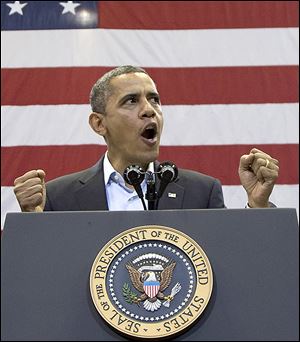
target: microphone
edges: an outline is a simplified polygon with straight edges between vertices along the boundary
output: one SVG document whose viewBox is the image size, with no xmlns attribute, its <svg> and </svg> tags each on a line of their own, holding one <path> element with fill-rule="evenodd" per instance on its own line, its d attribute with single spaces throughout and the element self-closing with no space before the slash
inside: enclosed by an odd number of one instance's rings
<svg viewBox="0 0 300 342">
<path fill-rule="evenodd" d="M 162 196 L 168 184 L 176 180 L 178 175 L 178 169 L 174 163 L 170 162 L 164 162 L 159 165 L 158 172 L 158 177 L 160 180 L 160 186 L 158 192 L 158 196 L 157 194 L 158 199 Z"/>
<path fill-rule="evenodd" d="M 155 187 L 155 180 L 154 173 L 150 172 L 152 171 L 147 171 L 146 174 L 146 183 L 147 185 L 146 198 L 148 201 L 148 210 L 155 210 L 157 206 L 156 203 L 157 197 L 157 193 Z"/>
<path fill-rule="evenodd" d="M 174 163 L 166 161 L 160 164 L 158 168 L 158 171 L 153 173 L 149 171 L 145 172 L 140 166 L 136 165 L 131 165 L 127 167 L 124 171 L 123 175 L 124 179 L 128 184 L 132 185 L 137 193 L 143 204 L 144 210 L 147 210 L 144 199 L 143 192 L 141 188 L 141 184 L 146 177 L 147 187 L 146 198 L 148 201 L 149 206 L 149 210 L 157 210 L 158 206 L 159 200 L 163 194 L 168 184 L 176 180 L 178 175 L 178 169 Z M 158 192 L 155 191 L 155 183 L 154 174 L 157 174 L 160 180 L 160 184 Z"/>
<path fill-rule="evenodd" d="M 143 181 L 145 177 L 145 173 L 143 169 L 140 166 L 136 165 L 129 165 L 124 171 L 123 176 L 125 181 L 129 184 L 133 186 L 139 197 L 142 201 L 144 210 L 147 210 L 144 200 L 143 195 L 143 193 L 140 185 Z"/>
</svg>

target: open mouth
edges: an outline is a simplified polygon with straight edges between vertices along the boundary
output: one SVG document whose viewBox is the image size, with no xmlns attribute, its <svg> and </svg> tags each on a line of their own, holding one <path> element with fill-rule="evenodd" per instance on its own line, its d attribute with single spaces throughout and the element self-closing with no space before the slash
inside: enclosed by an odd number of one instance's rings
<svg viewBox="0 0 300 342">
<path fill-rule="evenodd" d="M 153 141 L 157 136 L 157 128 L 156 124 L 151 124 L 147 126 L 146 126 L 142 132 L 141 135 L 143 138 L 149 141 Z"/>
</svg>

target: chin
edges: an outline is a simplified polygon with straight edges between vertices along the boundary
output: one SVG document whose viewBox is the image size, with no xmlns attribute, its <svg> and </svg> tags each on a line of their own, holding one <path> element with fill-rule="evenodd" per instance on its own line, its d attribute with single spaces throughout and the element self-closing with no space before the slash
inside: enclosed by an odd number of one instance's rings
<svg viewBox="0 0 300 342">
<path fill-rule="evenodd" d="M 153 161 L 157 160 L 159 154 L 158 151 L 150 151 L 152 152 L 147 152 L 140 155 L 138 158 L 140 164 L 149 164 L 151 162 L 155 162 Z"/>
</svg>

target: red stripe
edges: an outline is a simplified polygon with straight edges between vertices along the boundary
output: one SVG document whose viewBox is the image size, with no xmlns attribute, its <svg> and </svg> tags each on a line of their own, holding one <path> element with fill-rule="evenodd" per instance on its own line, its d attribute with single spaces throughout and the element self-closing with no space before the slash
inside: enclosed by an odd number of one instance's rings
<svg viewBox="0 0 300 342">
<path fill-rule="evenodd" d="M 105 151 L 105 146 L 89 145 L 47 146 L 34 147 L 30 146 L 6 147 L 1 148 L 2 155 L 1 172 L 2 177 L 1 182 L 1 186 L 12 186 L 15 178 L 23 174 L 29 170 L 41 168 L 45 170 L 47 174 L 47 181 L 62 175 L 81 170 L 94 164 Z M 247 145 L 228 145 L 223 146 L 161 146 L 160 161 L 171 160 L 181 168 L 185 168 L 194 170 L 208 174 L 221 180 L 222 184 L 227 185 L 235 185 L 240 184 L 237 171 L 240 156 L 248 153 L 253 146 Z M 284 144 L 280 145 L 257 145 L 256 147 L 268 153 L 280 161 L 280 174 L 277 184 L 299 184 L 299 178 L 298 169 L 299 161 L 299 145 L 295 144 Z"/>
<path fill-rule="evenodd" d="M 99 27 L 103 28 L 118 29 L 207 29 L 230 28 L 253 28 L 276 27 L 295 27 L 299 25 L 299 8 L 298 1 L 99 1 Z"/>
<path fill-rule="evenodd" d="M 256 103 L 290 103 L 299 101 L 298 90 L 298 66 L 267 66 L 263 67 L 221 67 L 199 68 L 147 68 L 147 70 L 157 84 L 162 99 L 162 103 L 166 105 L 185 104 L 232 104 L 237 103 L 241 104 Z M 112 68 L 104 67 L 83 67 L 69 68 L 37 68 L 15 69 L 2 69 L 1 77 L 2 91 L 2 105 L 34 105 L 39 104 L 43 105 L 68 104 L 87 104 L 91 88 L 98 78 Z"/>
</svg>

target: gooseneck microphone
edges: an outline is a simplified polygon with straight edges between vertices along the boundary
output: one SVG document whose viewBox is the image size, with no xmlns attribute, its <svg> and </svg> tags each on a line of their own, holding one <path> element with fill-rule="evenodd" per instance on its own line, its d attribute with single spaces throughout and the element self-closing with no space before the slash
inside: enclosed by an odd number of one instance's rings
<svg viewBox="0 0 300 342">
<path fill-rule="evenodd" d="M 148 201 L 148 210 L 153 210 L 157 209 L 156 205 L 157 197 L 157 193 L 155 187 L 155 176 L 153 172 L 149 171 L 147 171 L 146 174 L 146 183 L 147 185 L 146 198 Z"/>
<path fill-rule="evenodd" d="M 178 170 L 177 166 L 173 163 L 168 161 L 160 164 L 157 173 L 160 180 L 160 186 L 157 195 L 156 210 L 158 207 L 159 199 L 160 199 L 164 192 L 168 184 L 176 180 L 178 176 Z"/>
<path fill-rule="evenodd" d="M 170 162 L 164 162 L 159 165 L 158 173 L 158 177 L 160 180 L 160 186 L 158 192 L 158 198 L 160 198 L 164 192 L 167 185 L 172 182 L 176 180 L 178 175 L 178 170 L 175 164 L 174 164 Z"/>
<path fill-rule="evenodd" d="M 142 201 L 143 206 L 144 210 L 147 210 L 144 200 L 143 196 L 143 192 L 140 185 L 143 181 L 145 177 L 145 173 L 143 169 L 137 165 L 129 165 L 124 171 L 123 176 L 125 181 L 129 184 L 133 186 L 139 197 Z"/>
<path fill-rule="evenodd" d="M 146 176 L 147 191 L 146 192 L 146 198 L 148 201 L 148 210 L 157 210 L 159 201 L 163 194 L 168 184 L 176 180 L 178 176 L 178 169 L 174 163 L 166 161 L 160 164 L 156 172 L 147 171 L 145 172 L 140 166 L 136 165 L 131 165 L 127 167 L 124 171 L 123 175 L 124 179 L 128 184 L 132 185 L 137 193 L 143 204 L 144 210 L 147 210 L 141 185 Z M 160 181 L 158 192 L 156 192 L 155 175 L 157 175 Z"/>
</svg>

